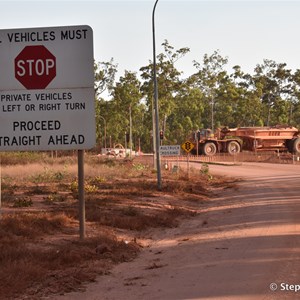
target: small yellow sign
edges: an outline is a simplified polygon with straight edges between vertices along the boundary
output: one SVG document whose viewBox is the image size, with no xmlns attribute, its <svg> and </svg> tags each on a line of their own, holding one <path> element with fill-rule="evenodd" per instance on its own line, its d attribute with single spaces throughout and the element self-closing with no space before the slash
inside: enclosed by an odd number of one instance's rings
<svg viewBox="0 0 300 300">
<path fill-rule="evenodd" d="M 181 145 L 181 148 L 188 153 L 194 148 L 194 144 L 192 142 L 188 141 L 187 141 Z"/>
</svg>

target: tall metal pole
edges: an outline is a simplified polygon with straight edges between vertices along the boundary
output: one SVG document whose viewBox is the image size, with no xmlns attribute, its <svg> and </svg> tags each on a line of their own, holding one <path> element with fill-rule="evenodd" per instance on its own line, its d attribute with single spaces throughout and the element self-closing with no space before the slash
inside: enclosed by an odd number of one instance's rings
<svg viewBox="0 0 300 300">
<path fill-rule="evenodd" d="M 152 103 L 152 128 L 153 126 L 152 134 L 152 138 L 153 146 L 152 144 L 153 152 L 153 167 L 155 171 L 157 169 L 156 162 L 156 135 L 155 126 L 156 128 L 155 123 L 155 115 L 154 102 L 154 98 L 153 96 Z"/>
<path fill-rule="evenodd" d="M 155 146 L 156 157 L 157 177 L 157 182 L 158 190 L 161 190 L 161 172 L 160 163 L 159 142 L 159 123 L 158 102 L 158 89 L 157 84 L 156 63 L 156 54 L 155 33 L 155 11 L 158 0 L 156 0 L 153 10 L 152 17 L 152 22 L 153 42 L 153 65 L 154 95 L 154 99 L 155 119 L 155 125 L 154 132 L 156 141 Z"/>
</svg>

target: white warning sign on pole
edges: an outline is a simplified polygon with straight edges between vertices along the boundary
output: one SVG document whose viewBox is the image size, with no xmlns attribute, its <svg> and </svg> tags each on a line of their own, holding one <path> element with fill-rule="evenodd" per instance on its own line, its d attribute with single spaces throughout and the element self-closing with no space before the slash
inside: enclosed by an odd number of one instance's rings
<svg viewBox="0 0 300 300">
<path fill-rule="evenodd" d="M 180 154 L 180 145 L 161 145 L 159 149 L 160 151 L 160 155 L 163 156 L 179 156 Z"/>
<path fill-rule="evenodd" d="M 31 28 L 0 30 L 0 151 L 65 150 L 80 150 L 92 148 L 95 144 L 94 76 L 93 35 L 92 29 L 88 26 L 69 26 L 63 27 Z"/>
</svg>

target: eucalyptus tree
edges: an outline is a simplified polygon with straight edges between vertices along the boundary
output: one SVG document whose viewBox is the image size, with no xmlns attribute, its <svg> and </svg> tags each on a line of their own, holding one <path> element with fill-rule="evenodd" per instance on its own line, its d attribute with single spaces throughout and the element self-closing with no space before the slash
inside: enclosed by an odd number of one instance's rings
<svg viewBox="0 0 300 300">
<path fill-rule="evenodd" d="M 169 137 L 172 143 L 182 143 L 189 136 L 191 132 L 194 132 L 203 127 L 203 121 L 202 116 L 204 112 L 203 94 L 199 88 L 193 86 L 193 82 L 188 79 L 187 80 L 183 80 L 181 88 L 176 95 L 174 99 L 175 107 L 173 112 L 169 118 L 169 131 L 170 129 Z"/>
<path fill-rule="evenodd" d="M 228 63 L 228 59 L 221 56 L 218 50 L 211 55 L 205 54 L 201 63 L 194 61 L 194 66 L 198 71 L 190 77 L 190 79 L 200 90 L 203 94 L 205 99 L 205 103 L 203 123 L 204 127 L 211 127 L 212 130 L 214 130 L 215 124 L 220 122 L 220 120 L 215 120 L 215 114 L 217 110 L 221 108 L 218 103 L 220 91 L 220 87 L 225 80 L 227 80 L 227 73 L 224 69 L 224 66 Z"/>
<path fill-rule="evenodd" d="M 109 115 L 108 113 L 110 110 L 111 104 L 108 99 L 103 98 L 106 97 L 108 98 L 111 94 L 114 84 L 117 71 L 117 64 L 115 64 L 113 58 L 108 62 L 94 62 L 94 80 L 95 100 L 96 130 L 97 138 L 98 142 L 102 136 L 102 141 L 101 146 L 106 145 L 108 141 L 104 141 L 105 136 L 104 132 L 106 132 L 107 123 L 109 119 Z"/>
<path fill-rule="evenodd" d="M 263 105 L 264 111 L 264 121 L 267 126 L 276 124 L 281 123 L 288 123 L 289 119 L 289 109 L 290 105 L 289 100 L 292 93 L 292 77 L 291 70 L 286 69 L 286 63 L 279 63 L 279 64 L 272 60 L 265 59 L 262 64 L 258 64 L 255 69 L 255 73 L 253 77 L 254 83 Z"/>
<path fill-rule="evenodd" d="M 240 66 L 237 65 L 233 67 L 234 72 L 230 76 L 234 84 L 237 95 L 236 101 L 233 103 L 236 103 L 236 107 L 234 111 L 234 126 L 240 126 L 244 127 L 253 126 L 263 126 L 262 113 L 262 104 L 252 77 L 251 75 L 242 71 Z"/>
<path fill-rule="evenodd" d="M 129 133 L 132 129 L 132 135 L 137 147 L 138 139 L 144 136 L 143 132 L 144 124 L 145 105 L 141 102 L 142 96 L 140 89 L 141 84 L 135 72 L 125 71 L 124 77 L 122 75 L 113 88 L 112 95 L 111 105 L 109 113 L 109 120 L 108 129 L 114 142 L 123 144 L 125 137 L 125 133 Z"/>
<path fill-rule="evenodd" d="M 172 47 L 166 39 L 162 45 L 164 48 L 164 53 L 158 54 L 156 66 L 157 72 L 158 94 L 160 128 L 157 130 L 164 130 L 166 138 L 173 139 L 169 135 L 171 132 L 168 127 L 168 119 L 174 112 L 176 106 L 175 99 L 180 90 L 182 85 L 182 81 L 180 77 L 181 73 L 175 66 L 176 62 L 190 51 L 189 48 L 181 48 L 175 51 L 173 45 Z M 148 128 L 152 128 L 153 96 L 153 63 L 150 61 L 149 65 L 140 68 L 142 81 L 143 81 L 141 89 L 143 94 L 145 103 L 147 107 L 147 119 L 146 119 Z"/>
<path fill-rule="evenodd" d="M 300 122 L 300 71 L 298 68 L 291 76 L 292 83 L 291 87 L 291 91 L 289 95 L 289 102 L 290 106 L 289 111 L 289 124 L 294 126 L 298 126 L 299 128 Z"/>
<path fill-rule="evenodd" d="M 100 98 L 99 97 L 102 93 L 106 92 L 109 94 L 112 90 L 115 80 L 118 65 L 114 63 L 113 57 L 109 62 L 94 62 L 94 86 L 96 98 Z"/>
</svg>

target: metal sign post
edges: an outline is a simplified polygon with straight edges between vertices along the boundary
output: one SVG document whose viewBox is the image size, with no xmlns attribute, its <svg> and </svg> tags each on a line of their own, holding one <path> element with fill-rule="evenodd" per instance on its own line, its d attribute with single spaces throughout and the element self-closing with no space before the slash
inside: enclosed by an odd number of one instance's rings
<svg viewBox="0 0 300 300">
<path fill-rule="evenodd" d="M 194 148 L 194 144 L 192 142 L 188 141 L 187 141 L 181 145 L 181 147 L 187 154 L 187 176 L 189 179 L 189 169 L 190 169 L 189 165 L 189 161 L 190 151 Z"/>
<path fill-rule="evenodd" d="M 187 153 L 187 177 L 189 180 L 190 171 L 190 167 L 189 163 L 190 153 Z"/>
<path fill-rule="evenodd" d="M 155 11 L 158 0 L 156 0 L 153 10 L 152 15 L 152 22 L 153 44 L 153 70 L 154 92 L 154 111 L 155 117 L 154 128 L 153 132 L 155 135 L 154 142 L 155 140 L 155 148 L 154 152 L 156 155 L 156 159 L 157 179 L 157 184 L 158 190 L 161 190 L 162 188 L 161 171 L 160 162 L 159 145 L 160 141 L 159 136 L 159 122 L 158 101 L 158 91 L 156 63 L 156 51 L 155 30 Z"/>
<path fill-rule="evenodd" d="M 84 187 L 84 150 L 78 150 L 78 181 L 79 207 L 79 224 L 80 238 L 83 239 L 85 238 L 85 206 Z"/>
<path fill-rule="evenodd" d="M 35 151 L 78 150 L 78 182 L 80 226 L 80 237 L 84 238 L 85 234 L 84 179 L 84 150 L 94 147 L 96 139 L 94 96 L 94 73 L 93 32 L 90 26 L 73 26 L 38 28 L 27 28 L 4 30 L 0 30 L 0 151 Z"/>
</svg>

